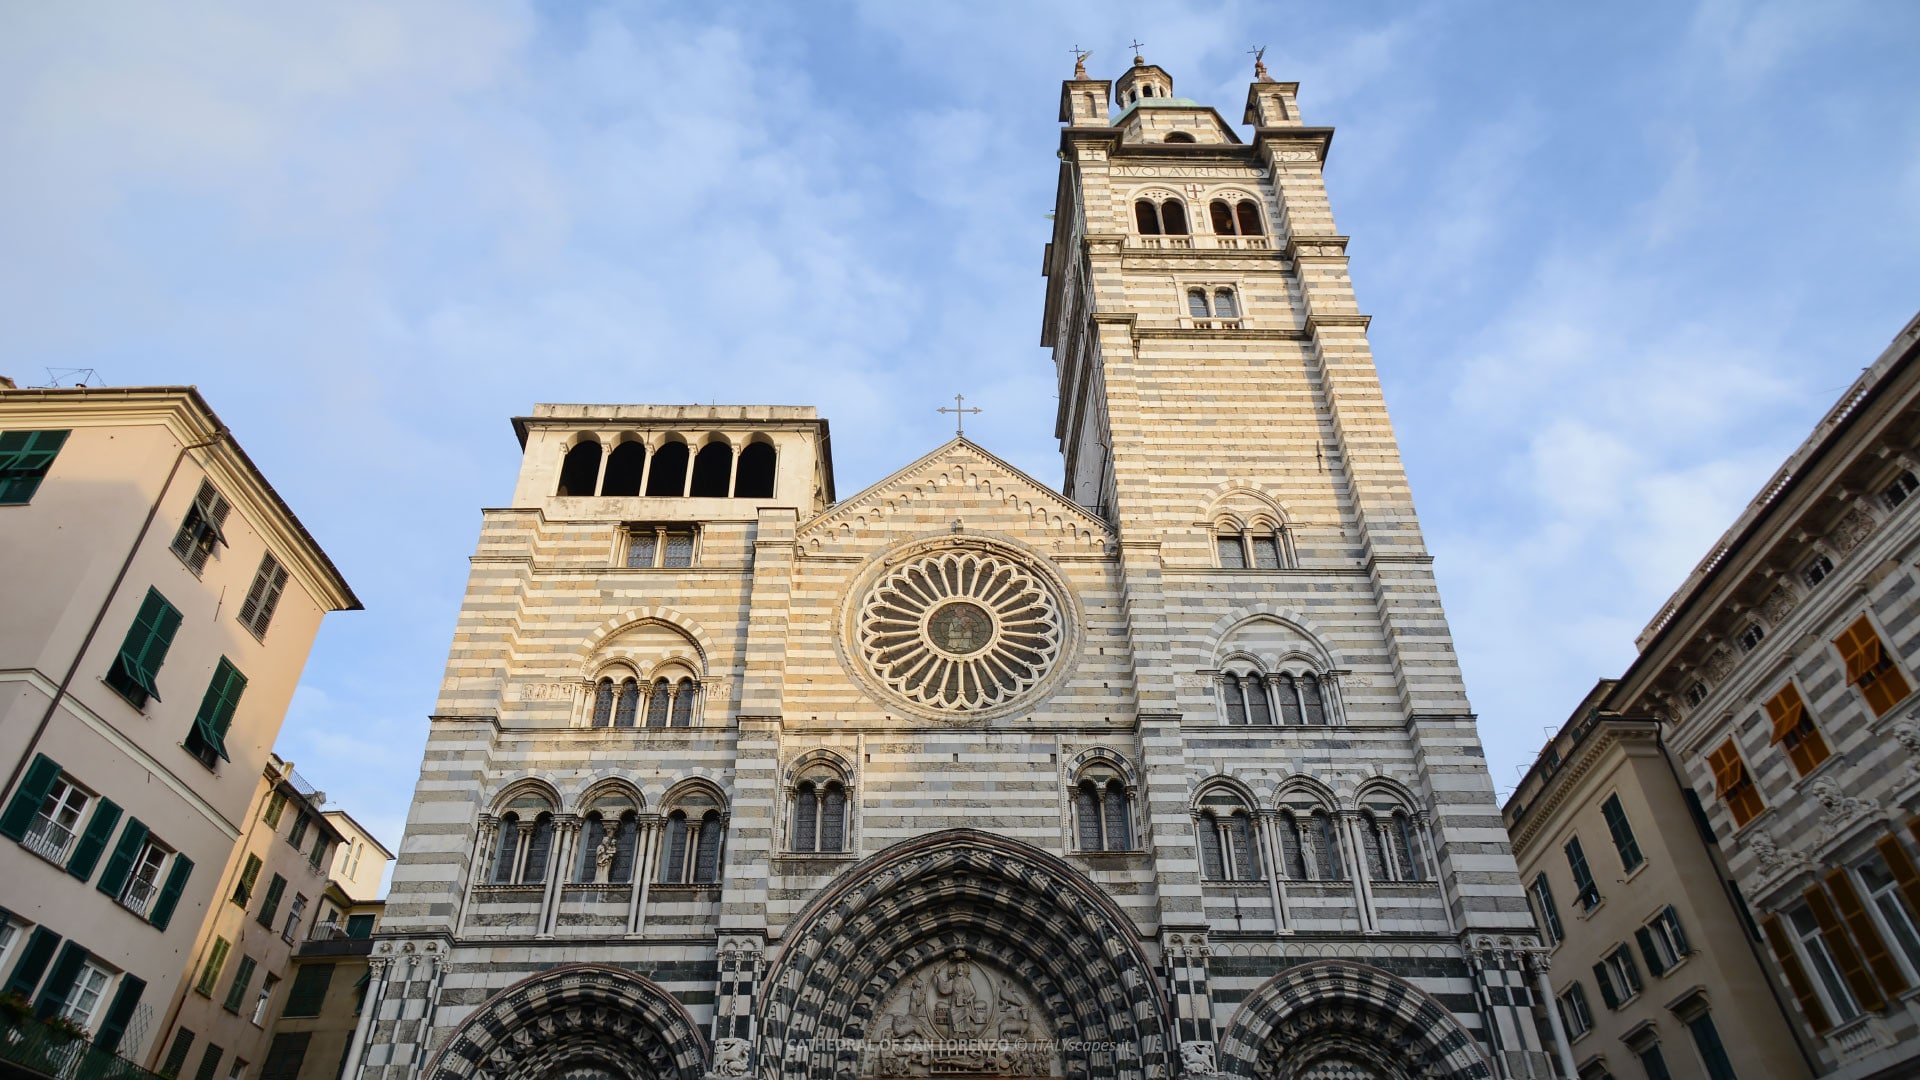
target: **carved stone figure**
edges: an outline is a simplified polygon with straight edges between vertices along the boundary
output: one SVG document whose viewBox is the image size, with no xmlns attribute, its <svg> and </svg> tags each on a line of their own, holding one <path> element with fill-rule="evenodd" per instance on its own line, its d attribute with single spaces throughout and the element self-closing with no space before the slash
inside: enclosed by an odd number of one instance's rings
<svg viewBox="0 0 1920 1080">
<path fill-rule="evenodd" d="M 617 838 L 613 833 L 606 833 L 595 847 L 594 858 L 596 868 L 595 881 L 604 883 L 610 881 L 610 868 L 617 855 Z"/>
<path fill-rule="evenodd" d="M 1829 832 L 1837 829 L 1858 816 L 1879 809 L 1877 800 L 1846 796 L 1831 777 L 1822 777 L 1813 784 L 1811 792 L 1822 807 L 1824 825 Z"/>
<path fill-rule="evenodd" d="M 882 1003 L 869 1030 L 863 1076 L 893 1078 L 984 1074 L 1013 1077 L 1055 1076 L 1051 1034 L 1040 1019 L 1028 994 L 1010 977 L 979 964 L 961 949 L 910 974 Z"/>
<path fill-rule="evenodd" d="M 742 1077 L 748 1075 L 750 1065 L 751 1047 L 747 1040 L 736 1037 L 719 1039 L 715 1045 L 711 1077 Z"/>
<path fill-rule="evenodd" d="M 1182 1075 L 1198 1077 L 1211 1076 L 1217 1074 L 1214 1045 L 1210 1042 L 1200 1041 L 1187 1041 L 1180 1044 Z"/>
</svg>

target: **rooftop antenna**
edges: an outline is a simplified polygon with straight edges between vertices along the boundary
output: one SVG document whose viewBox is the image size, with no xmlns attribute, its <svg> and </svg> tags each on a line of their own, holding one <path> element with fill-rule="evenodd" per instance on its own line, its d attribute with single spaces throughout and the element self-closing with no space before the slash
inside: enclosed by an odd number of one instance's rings
<svg viewBox="0 0 1920 1080">
<path fill-rule="evenodd" d="M 84 387 L 105 385 L 104 381 L 93 368 L 50 368 L 44 368 L 48 376 L 47 388 Z"/>
</svg>

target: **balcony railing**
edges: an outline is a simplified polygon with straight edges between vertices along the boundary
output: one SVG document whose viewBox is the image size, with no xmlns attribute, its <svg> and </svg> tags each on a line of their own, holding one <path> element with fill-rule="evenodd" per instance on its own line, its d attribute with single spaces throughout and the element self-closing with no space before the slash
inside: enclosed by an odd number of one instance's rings
<svg viewBox="0 0 1920 1080">
<path fill-rule="evenodd" d="M 0 1062 L 6 1063 L 0 1073 L 55 1078 L 59 1080 L 158 1080 L 156 1075 L 87 1040 L 59 1030 L 34 1019 L 0 1013 Z"/>
<path fill-rule="evenodd" d="M 136 876 L 130 879 L 119 898 L 120 904 L 129 911 L 144 918 L 157 891 L 152 882 Z"/>
<path fill-rule="evenodd" d="M 44 815 L 36 815 L 22 842 L 30 850 L 55 863 L 63 863 L 73 844 L 75 833 Z"/>
<path fill-rule="evenodd" d="M 1273 245 L 1270 239 L 1264 236 L 1232 236 L 1201 233 L 1178 235 L 1130 235 L 1129 244 L 1138 248 L 1187 250 L 1200 249 L 1235 250 L 1273 250 Z"/>
</svg>

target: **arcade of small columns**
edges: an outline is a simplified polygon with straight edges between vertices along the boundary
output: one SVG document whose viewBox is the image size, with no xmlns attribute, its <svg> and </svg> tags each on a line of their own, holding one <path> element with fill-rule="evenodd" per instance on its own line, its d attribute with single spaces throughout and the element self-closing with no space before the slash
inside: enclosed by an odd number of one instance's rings
<svg viewBox="0 0 1920 1080">
<path fill-rule="evenodd" d="M 636 814 L 635 852 L 631 879 L 626 882 L 600 882 L 597 862 L 590 858 L 585 861 L 595 880 L 569 882 L 567 869 L 580 855 L 578 839 L 588 820 L 577 813 L 551 815 L 552 845 L 543 882 L 518 884 L 489 884 L 484 880 L 504 819 L 488 812 L 481 815 L 471 858 L 471 879 L 460 916 L 459 933 L 466 931 L 465 915 L 477 890 L 541 890 L 540 912 L 535 924 L 537 936 L 550 936 L 556 931 L 563 885 L 616 891 L 623 887 L 631 890 L 624 932 L 631 937 L 644 931 L 649 895 L 658 872 L 656 860 L 663 850 L 668 818 L 660 814 Z M 693 862 L 703 828 L 727 828 L 727 818 L 723 813 L 715 823 L 687 816 L 686 860 Z M 516 859 L 523 862 L 528 856 L 528 840 L 537 824 L 532 819 L 515 822 L 520 835 L 514 848 Z M 718 882 L 695 882 L 700 885 L 717 886 Z"/>
</svg>

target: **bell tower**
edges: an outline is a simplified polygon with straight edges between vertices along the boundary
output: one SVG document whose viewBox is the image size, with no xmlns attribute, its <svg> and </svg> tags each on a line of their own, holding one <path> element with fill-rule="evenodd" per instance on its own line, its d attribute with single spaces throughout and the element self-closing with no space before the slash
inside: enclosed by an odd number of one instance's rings
<svg viewBox="0 0 1920 1080">
<path fill-rule="evenodd" d="M 1334 131 L 1302 122 L 1295 83 L 1274 80 L 1258 62 L 1243 114 L 1246 138 L 1209 105 L 1175 96 L 1172 76 L 1140 57 L 1112 84 L 1079 72 L 1063 84 L 1057 203 L 1043 270 L 1047 283 L 1041 343 L 1052 350 L 1060 396 L 1055 429 L 1066 465 L 1062 491 L 1116 527 L 1135 669 L 1140 731 L 1154 821 L 1182 821 L 1198 813 L 1193 776 L 1246 773 L 1248 790 L 1271 784 L 1266 826 L 1275 859 L 1288 859 L 1289 789 L 1327 791 L 1342 823 L 1323 844 L 1353 858 L 1356 941 L 1376 943 L 1413 930 L 1388 913 L 1382 897 L 1405 889 L 1389 864 L 1366 869 L 1377 847 L 1364 794 L 1371 783 L 1392 784 L 1416 805 L 1433 870 L 1434 902 L 1464 978 L 1483 991 L 1480 1008 L 1465 1016 L 1501 1077 L 1548 1068 L 1537 1026 L 1520 1003 L 1532 992 L 1536 935 L 1509 850 L 1399 452 L 1348 271 L 1348 239 L 1336 228 L 1321 173 Z M 1167 868 L 1191 867 L 1170 850 L 1155 852 L 1164 926 L 1191 934 L 1218 930 L 1216 889 Z M 1289 726 L 1300 676 L 1281 672 L 1289 649 L 1325 658 L 1318 684 L 1330 726 Z M 1325 929 L 1281 889 L 1274 904 L 1288 928 Z"/>
</svg>

